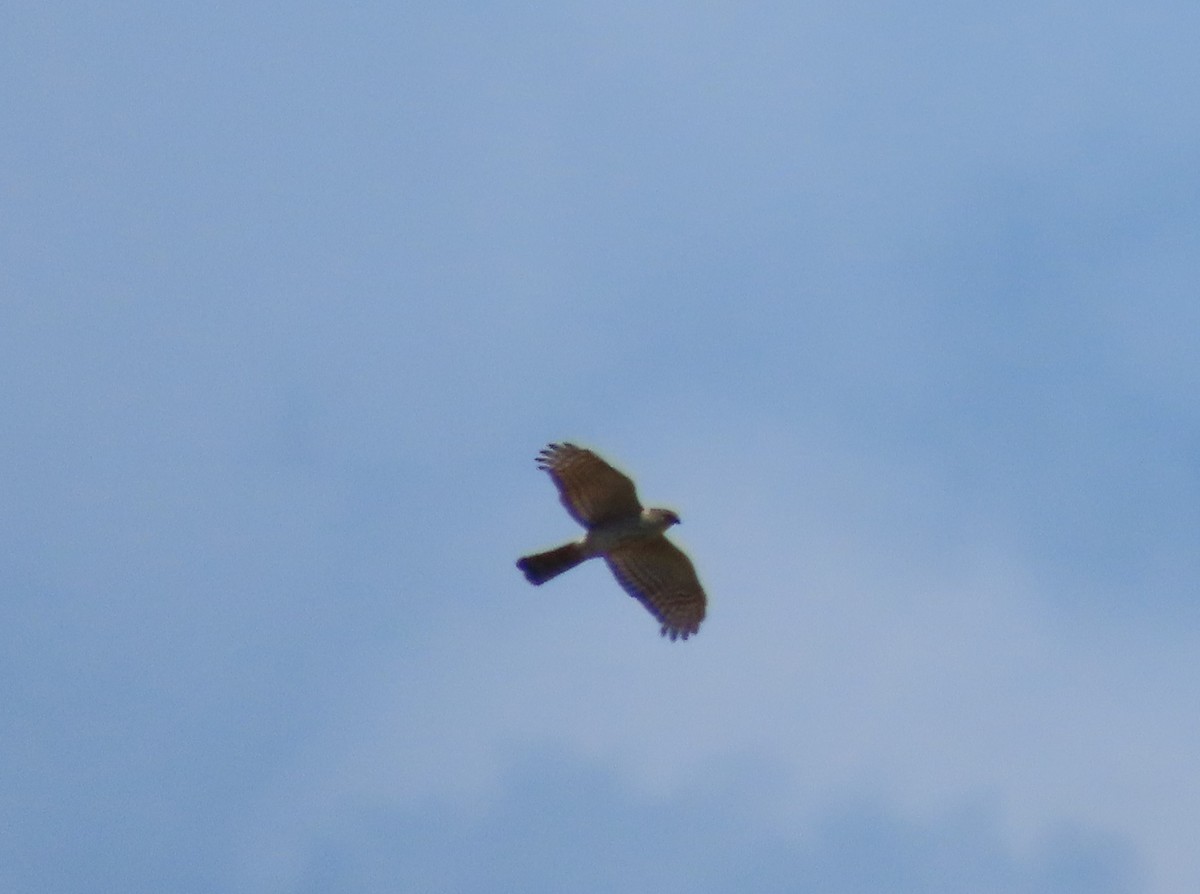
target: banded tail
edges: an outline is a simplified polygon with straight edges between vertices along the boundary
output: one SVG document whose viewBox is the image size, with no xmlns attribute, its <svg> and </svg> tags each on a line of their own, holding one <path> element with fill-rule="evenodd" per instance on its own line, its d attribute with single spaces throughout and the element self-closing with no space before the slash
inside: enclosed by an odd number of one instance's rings
<svg viewBox="0 0 1200 894">
<path fill-rule="evenodd" d="M 540 585 L 583 562 L 587 557 L 578 543 L 571 543 L 548 551 L 527 556 L 518 560 L 517 565 L 524 573 L 528 581 L 536 585 Z"/>
</svg>

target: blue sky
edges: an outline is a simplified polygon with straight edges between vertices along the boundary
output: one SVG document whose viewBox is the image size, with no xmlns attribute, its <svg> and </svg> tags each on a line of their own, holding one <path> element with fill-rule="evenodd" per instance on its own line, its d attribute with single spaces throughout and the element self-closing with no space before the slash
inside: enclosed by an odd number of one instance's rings
<svg viewBox="0 0 1200 894">
<path fill-rule="evenodd" d="M 108 890 L 298 894 L 302 892 L 1059 892 L 1171 894 L 1198 890 L 1200 525 L 1200 169 L 1200 7 L 1187 3 L 680 4 L 35 4 L 9 3 L 0 30 L 0 415 L 0 636 L 0 888 L 18 894 Z M 635 475 L 646 502 L 675 507 L 712 604 L 699 637 L 672 645 L 597 566 L 533 590 L 512 562 L 575 533 L 532 457 L 549 440 L 587 444 Z"/>
</svg>

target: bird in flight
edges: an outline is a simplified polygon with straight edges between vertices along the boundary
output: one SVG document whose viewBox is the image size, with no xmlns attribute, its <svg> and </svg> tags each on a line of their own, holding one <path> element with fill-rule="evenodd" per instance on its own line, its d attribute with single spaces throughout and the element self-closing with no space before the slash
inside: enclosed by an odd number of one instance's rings
<svg viewBox="0 0 1200 894">
<path fill-rule="evenodd" d="M 592 452 L 569 443 L 552 443 L 538 454 L 537 466 L 551 475 L 566 511 L 587 530 L 583 539 L 519 559 L 517 565 L 532 584 L 540 585 L 590 558 L 602 557 L 626 593 L 640 601 L 661 624 L 661 634 L 672 639 L 686 639 L 697 632 L 706 612 L 706 597 L 690 558 L 663 535 L 668 528 L 681 520 L 673 510 L 641 507 L 633 481 Z"/>
</svg>

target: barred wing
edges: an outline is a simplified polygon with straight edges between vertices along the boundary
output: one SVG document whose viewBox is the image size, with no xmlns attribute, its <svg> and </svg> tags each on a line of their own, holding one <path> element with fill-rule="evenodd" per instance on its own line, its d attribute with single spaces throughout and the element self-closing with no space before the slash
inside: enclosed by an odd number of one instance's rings
<svg viewBox="0 0 1200 894">
<path fill-rule="evenodd" d="M 706 611 L 706 597 L 690 558 L 663 536 L 659 535 L 648 539 L 631 542 L 606 556 L 607 563 L 621 586 L 632 596 L 640 601 L 662 623 L 661 634 L 673 640 L 679 638 L 686 639 L 697 632 Z"/>
<path fill-rule="evenodd" d="M 593 452 L 568 443 L 559 444 L 553 443 L 539 453 L 538 467 L 549 473 L 559 490 L 562 503 L 572 517 L 582 525 L 589 528 L 606 522 L 637 516 L 641 510 L 633 481 L 603 460 Z"/>
</svg>

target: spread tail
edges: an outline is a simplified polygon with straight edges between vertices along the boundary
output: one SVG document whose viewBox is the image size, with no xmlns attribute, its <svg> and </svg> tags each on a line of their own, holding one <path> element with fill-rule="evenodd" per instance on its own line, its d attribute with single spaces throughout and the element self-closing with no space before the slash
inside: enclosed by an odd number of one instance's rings
<svg viewBox="0 0 1200 894">
<path fill-rule="evenodd" d="M 518 560 L 517 565 L 532 584 L 539 585 L 585 561 L 586 556 L 578 543 L 570 543 L 563 546 L 544 552 L 524 557 Z"/>
</svg>

